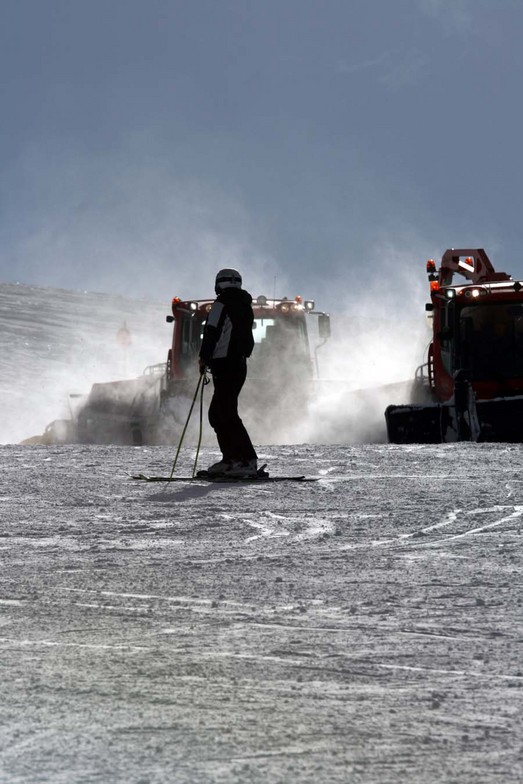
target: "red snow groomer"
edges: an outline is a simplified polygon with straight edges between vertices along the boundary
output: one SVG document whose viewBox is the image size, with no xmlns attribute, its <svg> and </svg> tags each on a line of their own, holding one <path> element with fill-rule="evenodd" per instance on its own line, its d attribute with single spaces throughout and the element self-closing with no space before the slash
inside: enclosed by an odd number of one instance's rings
<svg viewBox="0 0 523 784">
<path fill-rule="evenodd" d="M 242 395 L 242 407 L 249 411 L 249 427 L 259 443 L 266 442 L 285 426 L 301 417 L 315 393 L 315 381 L 319 374 L 317 352 L 330 335 L 330 318 L 328 314 L 315 310 L 315 302 L 298 296 L 293 299 L 275 299 L 260 295 L 252 303 L 254 316 L 253 333 L 255 345 L 249 364 L 248 376 Z M 197 377 L 197 359 L 201 344 L 205 322 L 213 303 L 212 299 L 183 301 L 176 297 L 172 300 L 172 315 L 166 318 L 174 325 L 172 343 L 168 354 L 166 375 L 163 393 L 163 407 L 166 412 L 175 408 L 181 394 L 194 384 Z M 316 329 L 311 326 L 317 320 Z"/>
<path fill-rule="evenodd" d="M 172 340 L 166 362 L 146 368 L 143 376 L 134 379 L 95 384 L 78 409 L 75 422 L 75 439 L 81 443 L 150 444 L 165 444 L 174 443 L 185 420 L 194 388 L 199 377 L 198 358 L 205 322 L 214 300 L 184 300 L 174 297 L 167 321 L 173 325 Z M 255 344 L 249 363 L 248 377 L 241 398 L 242 409 L 249 412 L 249 431 L 258 443 L 267 443 L 289 428 L 302 416 L 314 394 L 317 381 L 317 352 L 330 335 L 330 316 L 315 310 L 314 300 L 269 299 L 260 295 L 253 303 L 254 320 L 253 333 Z"/>
<path fill-rule="evenodd" d="M 437 443 L 457 441 L 523 442 L 523 282 L 513 280 L 506 272 L 496 272 L 484 249 L 449 249 L 443 255 L 439 271 L 433 259 L 427 262 L 431 301 L 426 306 L 427 316 L 432 319 L 433 336 L 428 349 L 427 362 L 416 370 L 414 405 L 391 405 L 386 410 L 385 415 L 389 440 L 393 443 Z M 454 275 L 461 275 L 464 280 L 454 282 Z"/>
</svg>

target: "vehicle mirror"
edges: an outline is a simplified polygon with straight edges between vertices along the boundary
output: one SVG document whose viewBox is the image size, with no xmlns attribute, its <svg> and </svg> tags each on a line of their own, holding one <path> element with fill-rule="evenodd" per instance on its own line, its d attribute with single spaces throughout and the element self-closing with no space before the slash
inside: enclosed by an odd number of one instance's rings
<svg viewBox="0 0 523 784">
<path fill-rule="evenodd" d="M 318 318 L 318 323 L 319 335 L 322 339 L 326 339 L 330 337 L 331 333 L 330 318 L 329 314 L 320 314 Z"/>
</svg>

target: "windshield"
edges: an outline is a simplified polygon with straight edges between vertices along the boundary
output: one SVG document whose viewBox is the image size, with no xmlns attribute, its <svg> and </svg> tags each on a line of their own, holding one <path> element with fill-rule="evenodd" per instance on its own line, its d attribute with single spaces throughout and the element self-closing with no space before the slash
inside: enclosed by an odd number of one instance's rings
<svg viewBox="0 0 523 784">
<path fill-rule="evenodd" d="M 253 335 L 255 343 L 255 349 L 262 348 L 266 351 L 290 351 L 294 354 L 308 354 L 308 341 L 306 327 L 304 320 L 296 318 L 281 319 L 267 318 L 256 318 L 253 324 Z M 193 358 L 198 354 L 203 336 L 205 320 L 197 316 L 190 316 L 179 319 L 178 326 L 180 333 L 180 353 L 182 358 Z"/>
<path fill-rule="evenodd" d="M 523 378 L 523 304 L 477 305 L 462 308 L 460 316 L 460 330 L 465 362 L 471 370 L 472 378 L 477 380 Z"/>
<path fill-rule="evenodd" d="M 275 324 L 275 320 L 271 318 L 266 318 L 264 319 L 255 319 L 253 327 L 253 333 L 255 344 L 261 343 L 267 339 L 267 330 L 269 330 L 269 336 L 273 330 Z"/>
<path fill-rule="evenodd" d="M 255 342 L 255 351 L 274 352 L 278 355 L 290 353 L 294 356 L 308 355 L 309 351 L 307 334 L 305 322 L 303 318 L 256 318 L 253 327 L 253 334 Z"/>
<path fill-rule="evenodd" d="M 250 362 L 250 373 L 264 376 L 276 369 L 293 367 L 300 373 L 305 365 L 309 374 L 310 357 L 307 330 L 304 318 L 288 317 L 278 318 L 256 318 L 253 325 L 253 335 L 255 343 Z M 184 316 L 177 323 L 176 328 L 180 330 L 180 346 L 179 363 L 183 371 L 189 370 L 193 366 L 200 349 L 205 324 L 205 320 L 198 316 Z"/>
</svg>

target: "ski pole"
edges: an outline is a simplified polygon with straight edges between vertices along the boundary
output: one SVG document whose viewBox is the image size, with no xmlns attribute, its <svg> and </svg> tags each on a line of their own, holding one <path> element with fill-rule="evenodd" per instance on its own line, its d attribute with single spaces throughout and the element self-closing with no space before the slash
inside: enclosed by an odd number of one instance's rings
<svg viewBox="0 0 523 784">
<path fill-rule="evenodd" d="M 170 479 L 172 479 L 182 445 L 189 422 L 200 387 L 203 377 L 203 373 L 199 377 L 196 389 L 191 405 L 187 418 L 186 422 L 181 435 L 177 450 L 173 464 L 170 475 Z"/>
<path fill-rule="evenodd" d="M 201 387 L 200 398 L 200 405 L 199 428 L 199 434 L 196 453 L 193 469 L 192 476 L 194 478 L 196 474 L 197 465 L 202 438 L 203 424 L 203 404 L 204 390 L 205 386 L 210 382 L 206 375 L 206 372 L 202 373 L 203 383 Z"/>
</svg>

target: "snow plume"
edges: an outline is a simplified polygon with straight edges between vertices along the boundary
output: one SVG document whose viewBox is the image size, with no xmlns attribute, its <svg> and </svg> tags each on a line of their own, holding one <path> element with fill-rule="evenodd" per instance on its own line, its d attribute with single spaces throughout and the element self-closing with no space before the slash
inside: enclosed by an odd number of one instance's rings
<svg viewBox="0 0 523 784">
<path fill-rule="evenodd" d="M 416 367 L 424 362 L 430 333 L 425 317 L 424 307 L 428 294 L 422 259 L 419 255 L 405 254 L 387 245 L 374 248 L 373 257 L 384 260 L 375 266 L 369 257 L 358 287 L 350 286 L 341 279 L 334 282 L 336 289 L 348 304 L 346 310 L 331 314 L 332 336 L 318 351 L 319 378 L 308 411 L 294 432 L 293 440 L 302 442 L 349 443 L 386 440 L 384 410 L 389 403 L 408 403 Z M 312 347 L 320 343 L 319 337 L 311 335 Z"/>
<path fill-rule="evenodd" d="M 193 299 L 212 297 L 215 272 L 221 267 L 238 267 L 251 294 L 315 297 L 319 308 L 332 310 L 333 337 L 318 352 L 320 377 L 307 409 L 304 392 L 310 392 L 306 373 L 298 370 L 299 384 L 292 385 L 277 377 L 274 382 L 284 399 L 268 403 L 261 383 L 250 411 L 246 391 L 241 400 L 246 426 L 252 421 L 257 442 L 348 442 L 383 438 L 383 409 L 391 401 L 390 389 L 370 397 L 357 391 L 411 379 L 428 339 L 423 328 L 424 278 L 419 255 L 408 257 L 386 246 L 375 247 L 368 259 L 325 261 L 325 267 L 294 274 L 265 254 L 259 228 L 238 199 L 227 197 L 219 188 L 164 167 L 164 161 L 144 154 L 142 144 L 137 151 L 128 151 L 104 161 L 103 156 L 28 153 L 25 162 L 26 180 L 17 192 L 16 177 L 0 186 L 10 190 L 9 236 L 2 236 L 2 254 L 8 254 L 15 281 L 112 292 L 135 299 L 119 301 L 119 296 L 79 294 L 70 301 L 57 290 L 34 290 L 32 299 L 21 297 L 23 287 L 9 286 L 12 296 L 1 316 L 10 328 L 4 334 L 5 361 L 12 370 L 0 382 L 1 403 L 4 413 L 0 441 L 15 441 L 41 431 L 49 421 L 66 415 L 79 398 L 68 398 L 68 392 L 87 393 L 93 383 L 140 375 L 144 366 L 164 362 L 172 333 L 165 321 L 173 295 Z M 134 337 L 127 356 L 114 337 L 125 320 Z M 373 258 L 386 259 L 374 273 Z M 311 348 L 322 342 L 312 333 Z M 327 274 L 329 267 L 340 270 L 337 275 Z M 20 194 L 32 193 L 26 204 Z M 303 413 L 296 427 L 296 412 Z"/>
<path fill-rule="evenodd" d="M 272 353 L 264 362 L 258 345 L 249 361 L 248 379 L 240 398 L 240 412 L 254 441 L 260 444 L 297 443 L 333 443 L 382 442 L 386 440 L 384 412 L 389 403 L 409 403 L 416 367 L 424 362 L 430 335 L 424 308 L 428 293 L 422 253 L 402 253 L 386 243 L 374 248 L 371 255 L 383 261 L 375 265 L 370 257 L 364 260 L 364 273 L 356 285 L 345 276 L 331 282 L 331 298 L 346 306 L 331 315 L 332 336 L 325 342 L 320 336 L 315 316 L 308 316 L 309 342 L 317 377 L 310 381 L 305 359 L 289 352 L 290 342 L 272 346 Z"/>
<path fill-rule="evenodd" d="M 2 284 L 0 288 L 0 405 L 3 415 L 0 421 L 0 443 L 16 442 L 42 432 L 47 424 L 53 420 L 70 417 L 82 399 L 79 395 L 88 393 L 93 383 L 137 376 L 143 372 L 145 366 L 165 362 L 171 331 L 165 320 L 166 309 L 162 304 L 131 300 L 100 294 Z"/>
<path fill-rule="evenodd" d="M 286 278 L 270 257 L 258 249 L 253 224 L 239 200 L 227 196 L 220 188 L 174 168 L 157 147 L 141 138 L 118 153 L 90 153 L 76 149 L 32 148 L 15 162 L 0 184 L 0 198 L 5 194 L 6 210 L 0 236 L 0 266 L 9 272 L 11 284 L 0 293 L 0 319 L 4 327 L 4 378 L 0 380 L 0 402 L 4 415 L 0 428 L 0 442 L 16 441 L 42 431 L 49 421 L 70 415 L 70 408 L 80 401 L 68 393 L 88 393 L 93 383 L 138 376 L 146 366 L 165 361 L 173 329 L 164 322 L 173 296 L 190 299 L 213 298 L 215 273 L 222 267 L 235 267 L 242 273 L 245 288 L 254 293 L 271 293 L 275 279 L 285 288 Z M 127 351 L 115 341 L 116 333 L 126 319 L 133 341 Z"/>
<path fill-rule="evenodd" d="M 314 316 L 309 317 L 311 354 L 317 358 L 320 379 L 308 380 L 307 358 L 289 354 L 289 341 L 276 347 L 276 356 L 265 358 L 255 353 L 249 363 L 249 378 L 240 399 L 240 412 L 256 444 L 306 442 L 343 443 L 385 440 L 383 411 L 388 403 L 408 401 L 408 385 L 390 386 L 396 382 L 411 380 L 429 337 L 423 326 L 423 275 L 419 276 L 419 263 L 403 267 L 394 263 L 394 280 L 383 272 L 367 282 L 351 297 L 348 312 L 332 313 L 332 337 L 323 346 Z M 161 302 L 134 301 L 113 296 L 0 284 L 0 323 L 3 342 L 0 369 L 0 405 L 4 414 L 0 427 L 0 442 L 14 442 L 42 432 L 49 421 L 69 417 L 83 400 L 71 393 L 88 393 L 94 383 L 138 377 L 146 366 L 164 362 L 171 337 L 171 327 L 164 320 L 169 309 Z M 184 421 L 189 408 L 190 398 L 175 401 L 177 422 Z M 205 442 L 215 443 L 214 434 L 205 426 Z M 118 385 L 105 389 L 104 394 L 120 394 Z M 196 433 L 189 430 L 187 443 L 196 443 Z M 351 290 L 340 284 L 335 288 L 341 293 Z M 129 331 L 130 346 L 125 345 L 125 328 Z M 206 406 L 210 400 L 211 390 L 206 391 Z M 411 283 L 415 273 L 420 283 Z"/>
</svg>

